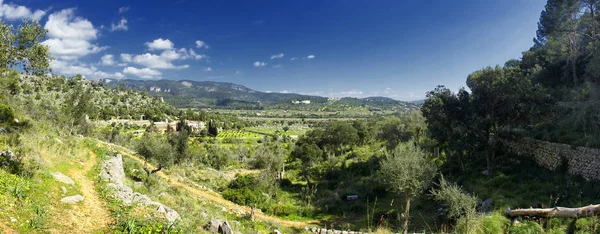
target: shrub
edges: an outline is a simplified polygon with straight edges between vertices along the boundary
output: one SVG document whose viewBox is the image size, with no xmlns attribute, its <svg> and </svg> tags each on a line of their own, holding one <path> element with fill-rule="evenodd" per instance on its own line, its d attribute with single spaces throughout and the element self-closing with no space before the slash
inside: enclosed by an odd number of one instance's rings
<svg viewBox="0 0 600 234">
<path fill-rule="evenodd" d="M 13 122 L 15 117 L 14 114 L 13 108 L 4 104 L 0 104 L 0 124 L 5 123 L 11 123 Z"/>
</svg>

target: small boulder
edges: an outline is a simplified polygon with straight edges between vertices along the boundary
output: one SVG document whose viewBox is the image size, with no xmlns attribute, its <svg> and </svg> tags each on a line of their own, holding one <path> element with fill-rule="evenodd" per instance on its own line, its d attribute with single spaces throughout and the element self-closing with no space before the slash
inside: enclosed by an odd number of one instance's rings
<svg viewBox="0 0 600 234">
<path fill-rule="evenodd" d="M 479 212 L 485 213 L 489 213 L 493 211 L 494 206 L 493 204 L 493 200 L 490 198 L 488 198 L 481 203 L 479 208 Z"/>
<path fill-rule="evenodd" d="M 282 233 L 278 230 L 276 228 L 273 232 L 273 234 L 280 234 Z"/>
<path fill-rule="evenodd" d="M 64 196 L 67 192 L 67 190 L 65 186 L 61 186 L 61 189 Z"/>
<path fill-rule="evenodd" d="M 51 174 L 55 180 L 66 184 L 73 185 L 76 183 L 69 177 L 59 172 L 53 172 Z"/>
<path fill-rule="evenodd" d="M 6 134 L 9 132 L 4 128 L 0 128 L 0 134 Z"/>
<path fill-rule="evenodd" d="M 225 221 L 221 226 L 219 230 L 221 232 L 219 233 L 226 234 L 234 234 L 234 232 L 231 226 L 228 222 L 229 221 Z"/>
<path fill-rule="evenodd" d="M 84 200 L 83 196 L 79 195 L 73 195 L 75 196 L 70 196 L 62 198 L 60 201 L 64 203 L 75 204 L 80 202 Z"/>
</svg>

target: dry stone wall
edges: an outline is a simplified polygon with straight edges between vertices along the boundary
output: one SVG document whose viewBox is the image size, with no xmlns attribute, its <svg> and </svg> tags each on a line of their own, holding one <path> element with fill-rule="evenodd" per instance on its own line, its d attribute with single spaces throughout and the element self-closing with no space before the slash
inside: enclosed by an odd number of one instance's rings
<svg viewBox="0 0 600 234">
<path fill-rule="evenodd" d="M 566 166 L 569 174 L 575 175 L 579 175 L 588 180 L 600 180 L 600 149 L 581 147 L 576 147 L 566 144 L 562 144 L 543 141 L 527 138 L 519 140 L 500 140 L 504 147 L 511 152 L 521 156 L 528 156 L 534 158 L 538 165 L 551 170 L 555 170 L 562 166 Z M 562 165 L 566 163 L 568 165 Z"/>
</svg>

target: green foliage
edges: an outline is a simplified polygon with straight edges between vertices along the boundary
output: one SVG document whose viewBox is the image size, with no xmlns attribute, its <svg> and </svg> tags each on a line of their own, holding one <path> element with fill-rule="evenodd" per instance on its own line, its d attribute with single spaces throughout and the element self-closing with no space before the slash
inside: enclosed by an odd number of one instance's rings
<svg viewBox="0 0 600 234">
<path fill-rule="evenodd" d="M 469 217 L 465 216 L 457 221 L 454 231 L 456 233 L 461 233 L 484 234 L 500 234 L 507 233 L 507 230 L 510 225 L 510 220 L 501 214 L 496 212 L 489 215 L 484 215 Z"/>
<path fill-rule="evenodd" d="M 171 145 L 167 141 L 166 139 L 161 136 L 150 133 L 145 133 L 142 137 L 137 144 L 136 148 L 136 152 L 140 155 L 146 160 L 152 162 L 156 162 L 160 168 L 164 167 L 168 167 L 172 165 L 174 161 L 173 152 Z"/>
<path fill-rule="evenodd" d="M 9 106 L 0 103 L 0 124 L 7 125 L 5 124 L 13 123 L 15 117 L 13 109 L 11 106 Z"/>
<path fill-rule="evenodd" d="M 380 165 L 380 171 L 382 178 L 390 187 L 390 189 L 396 192 L 404 194 L 408 197 L 413 197 L 421 193 L 424 189 L 428 187 L 431 181 L 434 177 L 437 169 L 435 164 L 431 161 L 425 152 L 421 149 L 417 147 L 411 142 L 403 145 L 400 145 L 387 155 L 386 158 L 382 159 Z"/>
<path fill-rule="evenodd" d="M 19 66 L 23 68 L 23 70 L 29 73 L 42 74 L 49 70 L 50 54 L 49 49 L 46 45 L 42 45 L 41 42 L 44 39 L 47 32 L 38 22 L 32 21 L 24 20 L 16 29 L 11 25 L 0 21 L 0 34 L 2 38 L 0 41 L 0 71 L 5 71 L 6 69 Z"/>
<path fill-rule="evenodd" d="M 448 218 L 453 219 L 458 219 L 465 216 L 467 220 L 468 219 L 474 217 L 476 213 L 477 199 L 475 196 L 465 193 L 460 187 L 455 184 L 450 183 L 446 181 L 443 177 L 441 177 L 438 189 L 433 189 L 431 192 L 435 200 L 443 203 L 447 209 L 448 213 Z"/>
<path fill-rule="evenodd" d="M 542 226 L 538 223 L 534 221 L 522 221 L 524 222 L 515 225 L 509 228 L 509 233 L 514 234 L 537 234 L 544 233 L 544 230 Z"/>
</svg>

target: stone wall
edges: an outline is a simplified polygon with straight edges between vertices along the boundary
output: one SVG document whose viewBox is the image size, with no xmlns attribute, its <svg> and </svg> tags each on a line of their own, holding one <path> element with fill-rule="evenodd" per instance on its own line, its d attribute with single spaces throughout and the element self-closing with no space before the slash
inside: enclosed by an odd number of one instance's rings
<svg viewBox="0 0 600 234">
<path fill-rule="evenodd" d="M 565 163 L 567 164 L 568 173 L 574 175 L 579 175 L 588 180 L 600 180 L 600 149 L 581 147 L 576 147 L 566 144 L 562 144 L 543 141 L 527 138 L 519 140 L 500 140 L 504 147 L 511 152 L 521 156 L 529 156 L 534 158 L 538 165 L 551 170 L 555 170 L 560 167 Z"/>
</svg>

